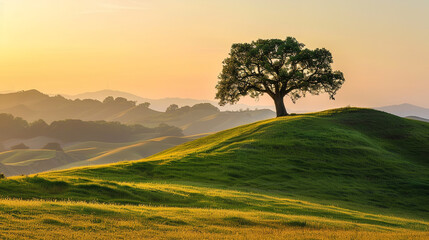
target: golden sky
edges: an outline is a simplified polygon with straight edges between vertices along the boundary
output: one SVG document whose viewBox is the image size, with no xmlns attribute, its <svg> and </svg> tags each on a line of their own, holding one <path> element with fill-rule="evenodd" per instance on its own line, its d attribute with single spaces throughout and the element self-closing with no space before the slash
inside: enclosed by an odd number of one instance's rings
<svg viewBox="0 0 429 240">
<path fill-rule="evenodd" d="M 106 89 L 127 91 L 147 98 L 180 97 L 210 99 L 214 97 L 217 78 L 232 43 L 247 42 L 261 38 L 282 38 L 293 36 L 311 48 L 324 47 L 330 50 L 334 57 L 334 68 L 343 71 L 347 80 L 334 102 L 328 101 L 327 95 L 299 100 L 294 107 L 289 101 L 286 106 L 295 109 L 316 109 L 348 105 L 361 106 L 379 106 L 407 102 L 429 108 L 429 0 L 357 0 L 353 1 L 335 0 L 304 0 L 300 1 L 276 0 L 67 0 L 0 0 L 0 91 L 31 89 L 35 88 L 48 93 L 65 93 L 69 94 Z M 257 104 L 266 105 L 271 104 L 270 99 L 262 98 Z M 252 100 L 245 99 L 243 103 L 256 103 Z"/>
</svg>

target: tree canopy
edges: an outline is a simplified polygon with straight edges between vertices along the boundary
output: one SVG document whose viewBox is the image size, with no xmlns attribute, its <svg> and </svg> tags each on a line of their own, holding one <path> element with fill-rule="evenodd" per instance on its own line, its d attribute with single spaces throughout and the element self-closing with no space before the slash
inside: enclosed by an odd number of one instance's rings
<svg viewBox="0 0 429 240">
<path fill-rule="evenodd" d="M 289 96 L 294 103 L 301 97 L 305 96 L 308 93 L 315 95 L 325 92 L 329 94 L 330 99 L 334 99 L 334 96 L 341 87 L 345 80 L 342 72 L 338 71 L 333 71 L 331 65 L 334 62 L 331 54 L 326 48 L 319 48 L 312 50 L 303 47 L 306 46 L 292 37 L 288 37 L 284 40 L 276 39 L 261 39 L 248 43 L 243 43 L 233 44 L 228 58 L 223 61 L 223 69 L 219 76 L 219 81 L 216 87 L 217 91 L 216 98 L 220 100 L 219 104 L 222 105 L 229 103 L 233 104 L 239 101 L 242 96 L 249 96 L 255 98 L 267 93 L 275 102 L 277 116 L 283 116 L 288 114 L 284 105 L 284 96 Z"/>
</svg>

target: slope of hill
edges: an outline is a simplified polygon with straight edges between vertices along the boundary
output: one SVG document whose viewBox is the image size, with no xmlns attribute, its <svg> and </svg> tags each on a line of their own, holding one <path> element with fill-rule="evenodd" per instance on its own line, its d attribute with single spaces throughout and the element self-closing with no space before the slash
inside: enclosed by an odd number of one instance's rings
<svg viewBox="0 0 429 240">
<path fill-rule="evenodd" d="M 372 235 L 375 239 L 400 237 L 401 231 L 405 238 L 423 239 L 428 236 L 429 204 L 427 200 L 429 193 L 429 124 L 402 118 L 369 109 L 346 108 L 266 120 L 224 131 L 183 144 L 142 160 L 92 167 L 86 167 L 46 173 L 28 177 L 16 177 L 0 181 L 0 194 L 4 197 L 27 199 L 58 199 L 121 204 L 115 212 L 137 221 L 144 221 L 139 218 L 130 218 L 130 214 L 139 214 L 128 205 L 149 204 L 151 209 L 144 207 L 145 224 L 155 234 L 165 231 L 162 227 L 171 223 L 171 231 L 201 231 L 209 235 L 226 231 L 209 224 L 229 224 L 241 231 L 246 227 L 265 226 L 268 232 L 279 228 L 292 230 L 298 227 L 307 239 L 321 234 L 327 238 L 333 238 L 325 234 L 330 231 L 335 234 L 342 229 L 354 232 L 365 231 L 395 231 L 393 236 Z M 49 204 L 37 203 L 33 204 L 69 213 L 84 208 L 89 220 L 96 217 L 106 222 L 110 207 L 70 203 Z M 11 203 L 5 203 L 7 213 L 25 217 L 25 212 L 34 210 L 27 201 L 23 203 L 27 211 L 19 212 Z M 54 219 L 59 226 L 78 224 L 59 215 Z M 341 239 L 371 239 L 364 236 L 352 236 L 348 231 Z M 136 223 L 134 228 L 142 231 L 143 226 Z M 423 232 L 402 232 L 406 229 Z M 395 215 L 401 218 L 373 214 Z M 158 212 L 157 217 L 148 212 Z M 216 209 L 222 209 L 223 213 L 218 213 Z"/>
<path fill-rule="evenodd" d="M 34 104 L 41 101 L 48 99 L 50 97 L 47 95 L 43 94 L 36 90 L 29 90 L 27 91 L 23 91 L 10 93 L 6 93 L 0 94 L 0 109 L 8 108 L 12 107 L 16 105 L 18 106 L 21 105 L 25 106 Z M 15 104 L 13 103 L 20 103 L 18 104 L 12 105 L 10 104 Z"/>
<path fill-rule="evenodd" d="M 22 175 L 30 174 L 44 171 L 72 163 L 78 160 L 69 155 L 65 153 L 60 151 L 41 149 L 27 149 L 23 150 L 13 150 L 0 153 L 0 172 L 7 176 Z"/>
<path fill-rule="evenodd" d="M 138 160 L 152 155 L 175 146 L 198 138 L 205 135 L 193 135 L 195 136 L 177 137 L 169 136 L 150 139 L 148 140 L 124 144 L 115 144 L 116 146 L 109 149 L 101 147 L 100 145 L 106 145 L 103 143 L 83 143 L 79 143 L 80 149 L 75 146 L 68 147 L 66 153 L 71 156 L 82 160 L 55 168 L 56 170 L 82 166 L 89 166 L 113 163 L 130 160 Z M 95 147 L 96 144 L 99 146 Z"/>
<path fill-rule="evenodd" d="M 0 172 L 7 176 L 24 175 L 37 173 L 57 169 L 65 169 L 73 167 L 85 166 L 89 166 L 112 163 L 129 160 L 137 160 L 154 154 L 182 143 L 196 139 L 205 135 L 193 135 L 195 136 L 179 137 L 172 136 L 164 137 L 160 137 L 132 142 L 118 143 L 96 142 L 79 142 L 64 148 L 64 152 L 51 150 L 39 149 L 12 150 L 3 152 L 0 152 Z"/>
</svg>

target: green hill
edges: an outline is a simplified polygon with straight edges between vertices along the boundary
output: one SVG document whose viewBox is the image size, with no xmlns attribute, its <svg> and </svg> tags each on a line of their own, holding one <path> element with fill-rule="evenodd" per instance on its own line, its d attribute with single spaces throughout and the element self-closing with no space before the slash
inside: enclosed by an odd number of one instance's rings
<svg viewBox="0 0 429 240">
<path fill-rule="evenodd" d="M 186 212 L 188 208 L 217 209 L 263 214 L 280 214 L 275 218 L 266 216 L 274 225 L 286 221 L 297 222 L 293 227 L 309 227 L 313 229 L 341 229 L 340 225 L 347 229 L 386 230 L 410 229 L 428 231 L 429 205 L 427 198 L 429 194 L 429 123 L 405 119 L 371 109 L 343 108 L 308 114 L 291 116 L 267 120 L 234 128 L 186 143 L 141 160 L 100 166 L 79 168 L 41 174 L 28 177 L 15 177 L 0 181 L 0 194 L 4 197 L 27 199 L 57 199 L 122 204 L 128 205 L 148 204 L 154 207 L 177 207 Z M 225 213 L 224 221 L 247 226 L 268 226 L 262 216 L 256 219 L 240 213 L 229 215 Z M 176 214 L 175 224 L 190 224 L 188 220 L 178 219 Z M 201 215 L 196 226 L 209 216 Z M 402 218 L 389 218 L 393 215 Z"/>
</svg>

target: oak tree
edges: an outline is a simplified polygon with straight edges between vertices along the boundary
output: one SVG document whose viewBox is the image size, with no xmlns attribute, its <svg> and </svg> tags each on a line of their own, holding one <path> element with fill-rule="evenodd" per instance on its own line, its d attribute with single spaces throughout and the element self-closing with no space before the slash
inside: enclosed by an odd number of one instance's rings
<svg viewBox="0 0 429 240">
<path fill-rule="evenodd" d="M 284 40 L 278 39 L 261 39 L 248 43 L 243 43 L 233 44 L 228 58 L 223 61 L 223 68 L 219 77 L 219 81 L 216 87 L 217 91 L 216 98 L 220 100 L 219 104 L 222 105 L 229 103 L 233 104 L 239 101 L 241 96 L 249 96 L 253 98 L 257 98 L 263 94 L 267 94 L 274 100 L 277 116 L 283 116 L 288 115 L 284 103 L 284 97 L 289 96 L 293 103 L 308 93 L 315 95 L 324 92 L 329 94 L 330 99 L 334 99 L 334 96 L 341 87 L 345 80 L 342 72 L 338 71 L 333 71 L 331 65 L 333 61 L 331 53 L 325 48 L 311 50 L 303 47 L 306 46 L 292 37 L 288 37 Z"/>
</svg>

